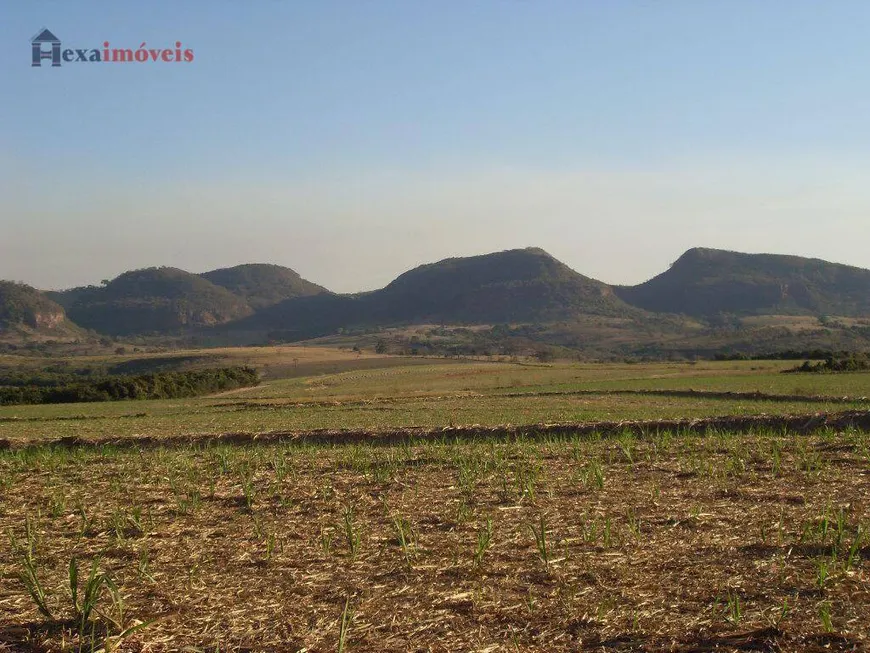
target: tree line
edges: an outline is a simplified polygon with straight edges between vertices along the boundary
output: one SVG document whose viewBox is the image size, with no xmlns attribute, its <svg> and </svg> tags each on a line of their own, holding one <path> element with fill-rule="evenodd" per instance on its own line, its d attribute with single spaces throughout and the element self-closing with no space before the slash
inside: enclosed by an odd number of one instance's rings
<svg viewBox="0 0 870 653">
<path fill-rule="evenodd" d="M 802 365 L 784 371 L 788 373 L 811 373 L 834 372 L 849 372 L 870 371 L 870 359 L 865 355 L 858 354 L 841 358 L 830 357 L 820 362 L 814 364 L 809 361 L 805 361 Z"/>
<path fill-rule="evenodd" d="M 713 360 L 720 361 L 761 360 L 822 360 L 848 358 L 859 354 L 843 350 L 839 351 L 835 351 L 819 348 L 808 350 L 800 350 L 792 349 L 780 351 L 757 354 L 735 353 L 716 353 Z"/>
<path fill-rule="evenodd" d="M 227 367 L 210 369 L 179 372 L 162 372 L 137 375 L 109 375 L 98 377 L 78 377 L 71 375 L 36 374 L 28 377 L 19 373 L 0 376 L 0 405 L 45 404 L 160 399 L 172 399 L 192 397 L 259 384 L 259 375 L 255 369 L 248 367 Z"/>
</svg>

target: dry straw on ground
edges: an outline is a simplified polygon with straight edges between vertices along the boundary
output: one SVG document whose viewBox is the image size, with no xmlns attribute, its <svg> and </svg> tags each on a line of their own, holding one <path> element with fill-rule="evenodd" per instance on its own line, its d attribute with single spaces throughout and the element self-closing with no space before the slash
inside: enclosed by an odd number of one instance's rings
<svg viewBox="0 0 870 653">
<path fill-rule="evenodd" d="M 128 623 L 146 622 L 149 626 L 116 642 L 119 650 L 418 651 L 565 651 L 862 650 L 870 631 L 869 539 L 870 451 L 866 413 L 846 415 L 661 424 L 654 430 L 622 422 L 596 431 L 562 425 L 537 432 L 509 429 L 458 429 L 412 442 L 406 433 L 368 437 L 381 446 L 335 443 L 323 434 L 282 442 L 251 442 L 239 437 L 197 446 L 97 446 L 12 450 L 0 454 L 0 527 L 23 542 L 25 514 L 32 519 L 36 568 L 57 621 L 42 616 L 17 578 L 21 562 L 5 547 L 0 558 L 0 650 L 79 650 L 79 639 L 68 619 L 67 569 L 72 556 L 86 568 L 94 558 L 122 591 Z M 105 594 L 95 622 L 113 636 L 112 607 Z"/>
</svg>

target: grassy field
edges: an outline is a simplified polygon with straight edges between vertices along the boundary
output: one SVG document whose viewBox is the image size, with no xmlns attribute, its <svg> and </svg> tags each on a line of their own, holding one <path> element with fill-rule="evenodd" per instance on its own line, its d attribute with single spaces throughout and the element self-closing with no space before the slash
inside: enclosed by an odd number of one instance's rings
<svg viewBox="0 0 870 653">
<path fill-rule="evenodd" d="M 472 424 L 493 425 L 633 419 L 655 419 L 720 415 L 811 413 L 866 408 L 870 376 L 862 373 L 830 375 L 780 373 L 793 362 L 736 362 L 617 365 L 567 364 L 537 365 L 500 362 L 440 361 L 401 358 L 388 360 L 392 367 L 364 368 L 292 378 L 267 377 L 261 386 L 210 397 L 184 400 L 0 407 L 0 440 L 49 440 L 63 437 L 104 438 L 234 432 L 303 431 L 314 429 L 385 429 L 408 426 L 434 427 Z M 359 365 L 355 357 L 322 363 L 330 365 Z M 681 396 L 678 391 L 697 390 L 695 396 Z M 726 396 L 728 392 L 763 394 Z M 283 365 L 293 358 L 284 353 Z"/>
<path fill-rule="evenodd" d="M 579 435 L 538 437 L 535 425 L 543 423 L 867 410 L 868 374 L 788 375 L 782 362 L 608 365 L 390 359 L 361 364 L 352 357 L 306 361 L 339 368 L 295 376 L 303 358 L 283 349 L 280 362 L 286 374 L 271 373 L 260 387 L 192 400 L 0 408 L 0 435 L 11 448 L 0 450 L 0 529 L 9 535 L 0 550 L 0 650 L 249 651 L 566 651 L 861 650 L 870 634 L 870 481 L 870 435 L 852 430 L 800 434 L 777 431 Z M 448 438 L 378 445 L 305 444 L 138 446 L 136 435 L 360 429 L 375 432 L 394 427 L 527 424 L 526 435 L 462 441 Z M 90 446 L 41 446 L 65 435 L 94 441 Z M 98 444 L 118 437 L 123 447 Z"/>
</svg>

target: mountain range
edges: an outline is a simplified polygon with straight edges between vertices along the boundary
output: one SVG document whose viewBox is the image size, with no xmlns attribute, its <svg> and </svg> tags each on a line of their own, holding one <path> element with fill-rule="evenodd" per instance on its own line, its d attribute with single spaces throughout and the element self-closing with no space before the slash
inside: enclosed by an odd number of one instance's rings
<svg viewBox="0 0 870 653">
<path fill-rule="evenodd" d="M 375 329 L 419 324 L 456 325 L 560 325 L 562 332 L 573 323 L 620 325 L 622 331 L 651 333 L 663 329 L 690 337 L 704 327 L 765 316 L 784 316 L 865 320 L 870 317 L 870 270 L 803 257 L 768 254 L 749 254 L 702 248 L 688 250 L 665 272 L 636 286 L 612 286 L 578 273 L 539 248 L 525 248 L 463 258 L 451 258 L 409 270 L 381 289 L 359 294 L 337 294 L 307 280 L 289 268 L 276 265 L 250 264 L 195 274 L 166 266 L 129 271 L 101 285 L 42 292 L 18 283 L 0 282 L 0 337 L 28 336 L 79 337 L 84 329 L 112 337 L 194 335 L 221 338 L 241 334 L 251 342 L 279 339 L 289 341 L 325 336 L 347 329 Z"/>
<path fill-rule="evenodd" d="M 124 336 L 138 334 L 171 333 L 223 324 L 249 316 L 257 310 L 288 299 L 327 292 L 324 288 L 303 279 L 293 270 L 275 265 L 250 264 L 216 270 L 197 275 L 172 267 L 150 268 L 126 272 L 101 286 L 91 286 L 55 292 L 46 292 L 46 296 L 65 308 L 70 319 L 78 325 L 107 335 Z"/>
</svg>

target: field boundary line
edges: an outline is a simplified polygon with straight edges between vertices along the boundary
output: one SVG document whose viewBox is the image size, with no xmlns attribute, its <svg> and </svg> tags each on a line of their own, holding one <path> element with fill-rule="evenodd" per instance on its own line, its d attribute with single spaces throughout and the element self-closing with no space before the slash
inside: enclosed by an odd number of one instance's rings
<svg viewBox="0 0 870 653">
<path fill-rule="evenodd" d="M 684 390 L 650 389 L 620 389 L 606 390 L 585 389 L 579 390 L 504 393 L 490 396 L 514 397 L 533 396 L 635 395 L 663 396 L 686 398 L 699 398 L 731 400 L 753 400 L 790 403 L 800 402 L 811 403 L 857 403 L 870 401 L 867 397 L 860 397 L 766 393 L 758 391 L 720 391 L 688 389 Z"/>
<path fill-rule="evenodd" d="M 754 415 L 648 420 L 570 422 L 493 426 L 471 425 L 434 428 L 428 427 L 408 427 L 372 430 L 354 429 L 319 429 L 315 430 L 178 434 L 160 437 L 149 436 L 101 437 L 90 438 L 70 436 L 48 440 L 18 439 L 0 439 L 0 450 L 18 450 L 48 447 L 71 448 L 93 448 L 107 446 L 126 448 L 182 447 L 194 445 L 296 443 L 339 446 L 344 445 L 391 445 L 411 442 L 470 441 L 485 439 L 518 437 L 530 439 L 545 439 L 549 437 L 598 435 L 604 437 L 628 433 L 643 436 L 665 433 L 702 435 L 711 432 L 749 433 L 761 430 L 807 434 L 825 430 L 841 431 L 851 429 L 870 432 L 870 410 L 854 410 L 834 413 L 820 413 L 785 415 Z"/>
<path fill-rule="evenodd" d="M 409 400 L 446 401 L 471 397 L 480 398 L 500 398 L 594 396 L 655 396 L 700 399 L 743 400 L 766 401 L 774 403 L 803 403 L 852 404 L 870 402 L 869 397 L 858 397 L 823 395 L 804 395 L 767 393 L 756 391 L 717 391 L 695 390 L 619 389 L 584 389 L 559 391 L 500 392 L 490 393 L 465 391 L 461 393 L 436 395 L 404 395 L 397 397 L 379 397 L 345 400 L 340 399 L 326 400 L 321 399 L 307 400 L 281 400 L 273 398 L 266 398 L 223 402 L 210 405 L 216 408 L 234 408 L 238 410 L 352 406 L 364 406 L 382 404 L 401 404 Z"/>
</svg>

